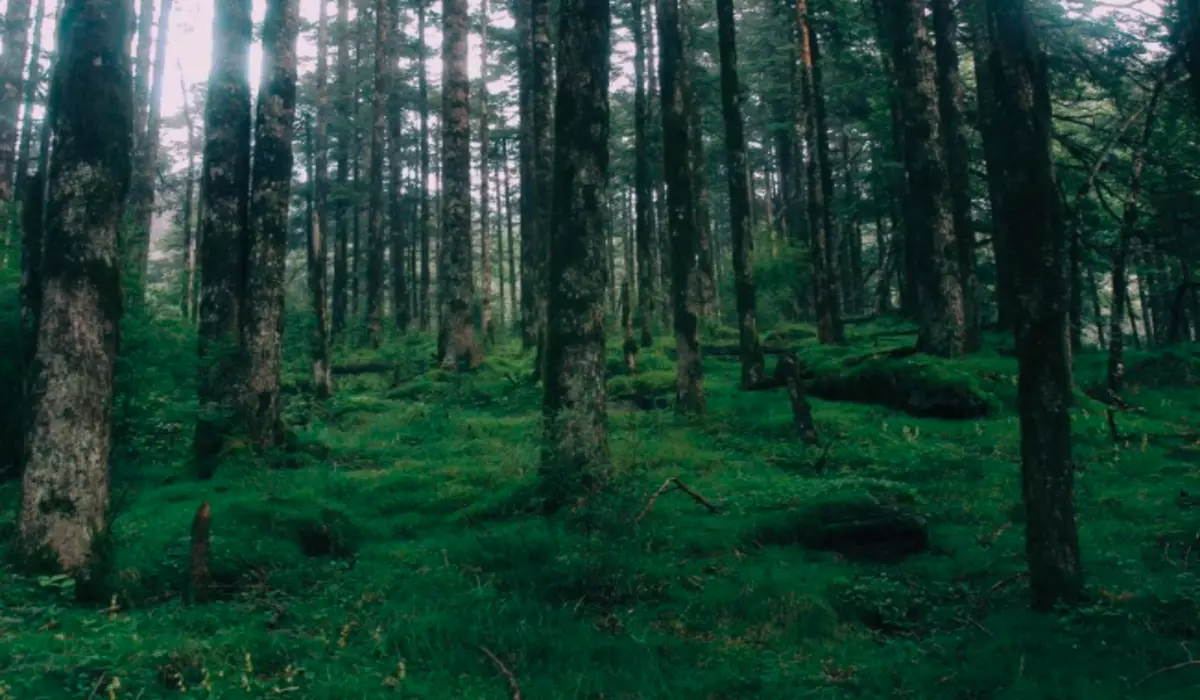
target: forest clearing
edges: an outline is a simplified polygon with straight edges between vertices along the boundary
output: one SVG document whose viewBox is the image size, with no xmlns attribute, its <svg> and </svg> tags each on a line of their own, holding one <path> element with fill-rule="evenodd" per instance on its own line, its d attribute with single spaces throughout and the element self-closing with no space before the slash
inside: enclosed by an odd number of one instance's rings
<svg viewBox="0 0 1200 700">
<path fill-rule="evenodd" d="M 1200 365 L 1200 0 L 6 0 L 0 13 L 0 698 L 386 698 L 1160 700 L 1195 698 L 1200 675 Z"/>
</svg>

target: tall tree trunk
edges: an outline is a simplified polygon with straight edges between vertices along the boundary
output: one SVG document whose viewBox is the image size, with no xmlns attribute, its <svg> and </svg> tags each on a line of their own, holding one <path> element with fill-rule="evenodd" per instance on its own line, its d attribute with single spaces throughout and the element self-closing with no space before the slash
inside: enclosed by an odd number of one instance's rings
<svg viewBox="0 0 1200 700">
<path fill-rule="evenodd" d="M 0 202 L 9 202 L 12 198 L 13 173 L 16 166 L 17 120 L 22 97 L 23 73 L 25 65 L 30 14 L 30 0 L 9 0 L 3 28 L 3 52 L 0 56 Z"/>
<path fill-rule="evenodd" d="M 632 18 L 635 47 L 635 162 L 636 234 L 638 265 L 637 297 L 641 347 L 652 346 L 655 323 L 655 303 L 659 296 L 659 277 L 656 271 L 655 213 L 649 156 L 649 108 L 645 85 L 646 63 L 646 44 L 645 19 L 643 15 L 643 0 L 632 0 Z"/>
<path fill-rule="evenodd" d="M 427 0 L 417 0 L 418 26 L 418 62 L 420 113 L 420 218 L 419 224 L 420 234 L 420 277 L 417 294 L 419 309 L 419 326 L 422 331 L 428 331 L 431 327 L 430 293 L 431 283 L 431 256 L 430 237 L 431 233 L 430 208 L 430 199 L 428 187 L 430 172 L 428 67 L 426 58 L 428 51 L 425 41 Z"/>
<path fill-rule="evenodd" d="M 405 221 L 403 212 L 404 190 L 403 113 L 401 92 L 402 84 L 396 57 L 402 54 L 407 38 L 403 34 L 399 0 L 389 0 L 389 30 L 392 34 L 390 48 L 392 58 L 389 62 L 388 115 L 389 138 L 390 194 L 389 222 L 391 245 L 392 310 L 393 320 L 397 330 L 401 332 L 407 332 L 410 322 L 408 295 L 409 278 L 405 275 L 407 242 Z"/>
<path fill-rule="evenodd" d="M 1139 204 L 1146 153 L 1153 132 L 1158 103 L 1167 82 L 1174 69 L 1179 54 L 1175 53 L 1167 62 L 1155 83 L 1146 109 L 1144 126 L 1140 141 L 1134 154 L 1129 188 L 1125 201 L 1117 252 L 1114 260 L 1112 277 L 1113 299 L 1110 317 L 1110 339 L 1107 369 L 1107 383 L 1110 394 L 1114 399 L 1124 390 L 1124 317 L 1129 301 L 1127 263 L 1139 215 Z"/>
<path fill-rule="evenodd" d="M 604 297 L 607 285 L 605 208 L 609 170 L 609 133 L 610 0 L 561 0 L 558 50 L 559 76 L 557 95 L 553 212 L 548 271 L 545 390 L 543 408 L 545 440 L 541 464 L 542 489 L 550 507 L 556 507 L 601 490 L 612 477 L 606 416 Z"/>
<path fill-rule="evenodd" d="M 294 128 L 296 96 L 296 44 L 299 23 L 298 0 L 269 0 L 263 27 L 263 59 L 255 129 L 247 256 L 245 274 L 245 304 L 242 323 L 242 337 L 247 363 L 247 374 L 241 401 L 252 445 L 265 448 L 281 444 L 283 436 L 280 401 L 281 356 L 284 319 L 284 279 L 293 160 L 292 140 Z"/>
<path fill-rule="evenodd" d="M 897 106 L 902 119 L 904 163 L 908 181 L 906 221 L 908 245 L 915 246 L 918 280 L 918 349 L 930 354 L 953 358 L 963 352 L 963 297 L 957 269 L 957 250 L 949 187 L 949 174 L 943 152 L 937 106 L 933 53 L 923 21 L 924 0 L 894 0 L 880 3 L 896 78 Z"/>
<path fill-rule="evenodd" d="M 961 107 L 963 99 L 956 39 L 958 26 L 951 0 L 933 0 L 933 25 L 936 42 L 935 57 L 938 110 L 941 121 L 940 131 L 948 175 L 953 228 L 957 254 L 957 268 L 961 290 L 963 315 L 963 348 L 967 353 L 979 350 L 982 344 L 978 284 L 975 267 L 975 237 L 971 211 L 969 171 L 969 150 L 962 124 Z"/>
<path fill-rule="evenodd" d="M 442 132 L 443 136 L 442 231 L 438 270 L 440 313 L 438 353 L 444 368 L 455 369 L 462 363 L 474 368 L 482 359 L 473 328 L 472 309 L 474 282 L 471 266 L 471 229 L 469 83 L 467 73 L 467 45 L 469 26 L 466 0 L 445 0 L 443 15 L 443 91 Z"/>
<path fill-rule="evenodd" d="M 196 165 L 197 138 L 186 81 L 181 72 L 181 88 L 183 103 L 183 113 L 187 135 L 187 157 L 188 161 L 182 215 L 183 222 L 185 267 L 184 272 L 184 288 L 182 294 L 184 319 L 194 320 L 196 316 L 196 273 L 197 241 L 196 230 L 194 226 L 195 194 L 195 186 L 198 175 Z"/>
<path fill-rule="evenodd" d="M 493 325 L 491 308 L 492 266 L 489 218 L 490 214 L 489 187 L 489 156 L 490 152 L 488 86 L 488 39 L 489 7 L 488 0 L 482 0 L 480 33 L 481 51 L 480 128 L 479 134 L 480 144 L 480 180 L 481 276 L 481 330 L 486 340 L 495 341 L 495 329 Z"/>
<path fill-rule="evenodd" d="M 132 141 L 132 99 L 127 52 L 128 10 L 127 0 L 70 0 L 58 35 L 63 39 L 53 78 L 50 112 L 53 116 L 54 148 L 47 203 L 41 310 L 19 526 L 22 546 L 28 552 L 54 561 L 59 568 L 85 579 L 104 563 L 98 543 L 108 528 L 109 464 L 114 369 L 122 311 L 118 242 L 118 230 L 130 177 Z"/>
<path fill-rule="evenodd" d="M 714 249 L 712 218 L 712 201 L 707 172 L 707 155 L 704 144 L 701 107 L 694 101 L 688 117 L 689 143 L 693 182 L 696 196 L 695 211 L 698 236 L 698 278 L 701 316 L 711 317 L 716 314 L 716 293 Z M 685 47 L 689 44 L 689 36 L 683 31 Z M 684 61 L 690 61 L 685 53 Z"/>
<path fill-rule="evenodd" d="M 327 275 L 328 255 L 327 251 L 329 183 L 328 179 L 329 131 L 330 112 L 328 84 L 328 52 L 329 42 L 327 1 L 321 0 L 319 4 L 316 80 L 316 119 L 312 186 L 313 214 L 307 244 L 307 267 L 309 291 L 314 314 L 310 345 L 313 389 L 315 397 L 322 399 L 332 396 L 333 391 L 329 329 L 327 314 Z"/>
<path fill-rule="evenodd" d="M 677 351 L 677 409 L 685 413 L 702 413 L 705 407 L 698 321 L 701 309 L 699 273 L 697 262 L 699 239 L 695 209 L 694 186 L 688 123 L 692 97 L 684 54 L 684 45 L 680 25 L 679 0 L 659 0 L 658 27 L 661 50 L 660 69 L 661 73 L 664 164 L 667 183 L 672 256 L 672 290 Z"/>
<path fill-rule="evenodd" d="M 518 307 L 517 281 L 519 274 L 519 269 L 516 264 L 515 253 L 514 230 L 512 214 L 512 196 L 509 169 L 510 164 L 508 152 L 508 143 L 507 139 L 502 142 L 503 160 L 503 171 L 505 206 L 507 244 L 509 269 L 510 303 L 514 318 L 518 316 Z M 522 278 L 522 287 L 524 282 Z"/>
<path fill-rule="evenodd" d="M 988 68 L 988 57 L 991 52 L 989 35 L 985 14 L 984 0 L 972 0 L 964 6 L 972 38 L 971 45 L 977 91 L 977 113 L 976 128 L 981 137 L 986 164 L 988 199 L 990 206 L 992 237 L 992 248 L 995 268 L 997 317 L 996 330 L 1006 332 L 1014 330 L 1018 303 L 1014 282 L 1016 278 L 1015 263 L 1007 238 L 1008 225 L 1002 220 L 1006 205 L 1001 198 L 1005 188 L 995 164 L 1004 156 L 998 150 L 1003 140 L 1005 125 L 997 119 L 997 106 L 992 77 Z"/>
<path fill-rule="evenodd" d="M 131 226 L 130 235 L 122 238 L 124 265 L 123 282 L 127 299 L 135 306 L 141 305 L 145 292 L 145 272 L 148 257 L 150 231 L 145 225 L 146 214 L 144 176 L 140 171 L 144 166 L 148 149 L 147 128 L 150 101 L 152 36 L 154 17 L 154 5 L 159 0 L 140 0 L 136 45 L 135 70 L 133 78 L 134 100 L 134 172 L 131 184 Z"/>
<path fill-rule="evenodd" d="M 858 170 L 854 156 L 851 152 L 852 142 L 848 131 L 844 126 L 841 131 L 841 148 L 843 155 L 843 215 L 846 219 L 843 236 L 841 272 L 844 306 L 847 313 L 859 314 L 863 312 L 862 243 L 861 220 L 859 211 Z"/>
<path fill-rule="evenodd" d="M 355 317 L 359 315 L 363 280 L 360 271 L 363 256 L 362 239 L 362 226 L 365 217 L 369 217 L 369 210 L 364 210 L 362 170 L 364 143 L 364 128 L 369 124 L 366 109 L 369 95 L 365 95 L 363 75 L 365 48 L 371 20 L 366 19 L 369 5 L 372 0 L 357 0 L 357 9 L 352 88 L 353 100 L 351 108 L 355 121 L 353 136 L 354 149 L 351 165 L 351 229 L 349 273 L 350 314 Z M 367 153 L 368 163 L 371 156 Z M 365 146 L 371 146 L 369 140 Z M 370 133 L 373 137 L 373 128 Z"/>
<path fill-rule="evenodd" d="M 534 81 L 533 76 L 533 0 L 515 0 L 518 36 L 519 104 L 520 127 L 518 148 L 521 256 L 521 325 L 523 346 L 526 350 L 537 346 L 539 331 L 537 307 L 537 258 L 540 250 L 536 233 L 535 210 L 535 149 L 536 135 L 533 112 Z"/>
<path fill-rule="evenodd" d="M 1184 48 L 1187 68 L 1189 72 L 1192 95 L 1198 113 L 1200 113 L 1200 0 L 1178 0 L 1178 8 L 1182 24 L 1182 35 L 1187 39 Z"/>
<path fill-rule="evenodd" d="M 497 149 L 501 157 L 493 160 L 491 174 L 485 173 L 485 177 L 491 176 L 492 180 L 491 186 L 496 198 L 494 227 L 496 236 L 496 265 L 498 276 L 499 325 L 503 330 L 508 328 L 508 304 L 506 283 L 511 279 L 511 273 L 505 274 L 506 254 L 509 250 L 506 244 L 502 220 L 501 209 L 507 207 L 502 201 L 501 177 L 500 173 L 502 154 L 505 147 L 505 141 L 501 138 Z M 508 167 L 505 161 L 502 166 Z"/>
<path fill-rule="evenodd" d="M 199 477 L 210 478 L 233 430 L 239 392 L 245 381 L 241 348 L 240 318 L 243 311 L 246 232 L 250 178 L 250 145 L 251 129 L 250 90 L 246 73 L 251 37 L 251 0 L 226 0 L 215 6 L 213 68 L 209 81 L 206 104 L 204 157 L 202 166 L 200 251 L 201 283 L 198 341 L 200 363 L 198 386 L 200 412 L 197 417 L 194 446 Z"/>
<path fill-rule="evenodd" d="M 382 321 L 384 301 L 384 261 L 386 245 L 384 227 L 384 153 L 387 130 L 387 96 L 389 92 L 389 32 L 391 21 L 388 0 L 375 0 L 375 12 L 373 115 L 370 148 L 370 184 L 368 217 L 369 221 L 367 261 L 366 326 L 367 341 L 372 348 L 379 348 L 382 342 Z"/>
<path fill-rule="evenodd" d="M 664 174 L 664 158 L 661 108 L 661 92 L 657 83 L 661 65 L 660 54 L 656 49 L 658 8 L 655 0 L 651 0 L 647 8 L 647 18 L 650 29 L 646 34 L 648 70 L 648 107 L 648 148 L 654 194 L 655 209 L 653 237 L 656 243 L 655 262 L 656 287 L 660 290 L 659 306 L 663 323 L 669 326 L 673 323 L 673 302 L 671 298 L 671 238 L 667 212 L 668 207 Z"/>
<path fill-rule="evenodd" d="M 536 242 L 534 265 L 531 269 L 531 281 L 535 282 L 536 307 L 539 338 L 538 346 L 537 373 L 544 378 L 544 350 L 547 316 L 547 254 L 550 243 L 553 185 L 554 152 L 551 114 L 554 97 L 552 49 L 550 38 L 550 0 L 532 0 L 532 111 L 534 135 L 534 194 L 533 198 L 534 232 Z"/>
<path fill-rule="evenodd" d="M 1103 309 L 1099 293 L 1099 285 L 1095 275 L 1090 271 L 1086 273 L 1090 289 L 1090 293 L 1095 319 L 1095 327 L 1099 346 L 1102 350 L 1107 347 Z"/>
<path fill-rule="evenodd" d="M 338 0 L 337 95 L 339 123 L 337 130 L 337 200 L 335 206 L 335 234 L 332 303 L 332 336 L 336 339 L 346 330 L 349 305 L 349 260 L 349 217 L 353 209 L 347 202 L 350 162 L 350 143 L 352 139 L 355 92 L 350 50 L 349 0 Z"/>
<path fill-rule="evenodd" d="M 1062 207 L 1053 167 L 1051 109 L 1044 54 L 1039 46 L 1025 0 L 986 0 L 990 44 L 988 68 L 995 94 L 1000 139 L 993 164 L 1004 186 L 1001 198 L 1006 207 L 1002 215 L 1014 256 L 1018 307 L 1016 342 L 1019 369 L 1018 400 L 1020 419 L 1023 492 L 1026 516 L 1026 545 L 1033 606 L 1039 610 L 1079 600 L 1083 592 L 1083 578 L 1075 514 L 1070 409 L 1072 397 L 1071 359 L 1067 329 L 1068 293 L 1065 269 L 1066 242 Z"/>
<path fill-rule="evenodd" d="M 30 166 L 29 161 L 34 132 L 33 109 L 40 86 L 44 78 L 41 68 L 42 40 L 42 29 L 45 16 L 45 0 L 38 0 L 34 15 L 34 21 L 31 46 L 28 64 L 28 76 L 25 82 L 23 101 L 25 105 L 17 154 L 15 197 L 16 201 L 24 201 Z"/>
<path fill-rule="evenodd" d="M 746 149 L 738 72 L 733 0 L 717 0 L 717 11 L 721 73 L 722 108 L 724 117 L 730 214 L 741 361 L 741 384 L 744 389 L 755 386 L 763 380 L 763 357 L 756 326 L 756 294 L 754 278 L 754 246 L 746 168 Z"/>
<path fill-rule="evenodd" d="M 819 343 L 836 344 L 844 342 L 844 329 L 841 316 L 842 298 L 839 270 L 840 239 L 832 209 L 834 193 L 825 103 L 819 63 L 820 59 L 818 38 L 808 19 L 808 0 L 797 0 L 797 30 L 801 63 L 800 78 L 802 102 L 801 118 L 805 120 L 803 131 L 806 157 L 810 251 Z"/>
</svg>

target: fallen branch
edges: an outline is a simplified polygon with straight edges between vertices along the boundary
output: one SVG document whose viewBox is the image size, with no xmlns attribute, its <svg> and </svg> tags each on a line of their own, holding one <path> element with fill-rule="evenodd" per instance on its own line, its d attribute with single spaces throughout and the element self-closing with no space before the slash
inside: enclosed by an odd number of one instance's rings
<svg viewBox="0 0 1200 700">
<path fill-rule="evenodd" d="M 998 591 L 1010 584 L 1028 575 L 1028 571 L 1023 571 L 1003 579 L 992 586 L 988 592 L 989 595 Z"/>
<path fill-rule="evenodd" d="M 1159 669 L 1139 680 L 1133 687 L 1137 687 L 1149 680 L 1160 675 L 1189 667 L 1200 666 L 1200 660 L 1196 660 L 1189 658 L 1189 660 L 1167 667 Z"/>
<path fill-rule="evenodd" d="M 518 681 L 515 676 L 503 662 L 490 650 L 486 647 L 481 646 L 480 649 L 491 661 L 495 665 L 497 669 L 508 681 L 511 690 L 512 700 L 521 700 L 521 694 Z"/>
<path fill-rule="evenodd" d="M 708 509 L 711 513 L 716 514 L 720 513 L 720 509 L 705 498 L 682 483 L 678 478 L 673 477 L 668 479 L 654 492 L 643 510 L 634 521 L 634 525 L 641 521 L 651 510 L 660 496 L 675 490 L 684 492 L 694 500 Z"/>
</svg>

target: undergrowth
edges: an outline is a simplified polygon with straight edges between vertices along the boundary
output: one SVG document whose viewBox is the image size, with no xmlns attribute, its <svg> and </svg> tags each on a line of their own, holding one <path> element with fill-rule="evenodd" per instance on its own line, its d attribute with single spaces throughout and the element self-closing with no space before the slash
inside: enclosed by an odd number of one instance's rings
<svg viewBox="0 0 1200 700">
<path fill-rule="evenodd" d="M 612 492 L 550 518 L 528 507 L 539 458 L 540 388 L 531 381 L 533 358 L 512 341 L 496 345 L 478 371 L 458 376 L 435 369 L 429 338 L 395 339 L 377 353 L 338 348 L 337 366 L 378 365 L 378 370 L 337 376 L 337 396 L 321 404 L 307 398 L 303 333 L 290 333 L 285 397 L 293 454 L 285 461 L 232 453 L 210 482 L 195 482 L 188 459 L 193 414 L 192 330 L 182 324 L 132 319 L 123 346 L 113 465 L 115 562 L 100 605 L 77 603 L 69 578 L 27 576 L 9 564 L 0 569 L 0 698 L 114 697 L 509 698 L 511 672 L 525 698 L 907 698 L 1092 700 L 1194 698 L 1200 667 L 1182 666 L 1200 629 L 1200 487 L 1195 348 L 1129 355 L 1130 409 L 1117 415 L 1122 441 L 1112 445 L 1103 406 L 1080 393 L 1074 413 L 1080 528 L 1090 591 L 1086 605 L 1045 615 L 1026 610 L 1014 362 L 1000 345 L 957 363 L 891 354 L 914 340 L 905 324 L 863 322 L 847 327 L 852 341 L 843 348 L 819 349 L 805 326 L 779 327 L 764 335 L 768 347 L 796 349 L 806 371 L 822 445 L 807 448 L 795 437 L 783 392 L 740 392 L 736 356 L 707 359 L 708 416 L 684 420 L 669 410 L 674 381 L 668 342 L 639 353 L 640 376 L 627 378 L 615 342 L 610 347 L 611 442 L 619 480 Z M 893 514 L 924 539 L 895 557 L 858 556 L 813 536 L 831 522 L 862 514 Z M 182 599 L 191 518 L 206 500 L 212 507 L 214 601 L 191 607 Z M 968 395 L 984 409 L 949 420 L 915 416 L 895 396 L 941 391 Z M 0 485 L 0 547 L 14 538 L 19 483 Z M 1087 353 L 1075 362 L 1081 388 L 1100 380 L 1105 358 Z M 649 497 L 673 476 L 718 508 L 716 515 L 679 490 Z"/>
</svg>

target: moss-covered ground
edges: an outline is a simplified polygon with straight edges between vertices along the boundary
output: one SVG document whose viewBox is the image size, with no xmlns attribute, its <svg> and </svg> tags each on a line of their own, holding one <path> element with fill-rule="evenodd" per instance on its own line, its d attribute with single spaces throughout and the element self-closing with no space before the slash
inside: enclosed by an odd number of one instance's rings
<svg viewBox="0 0 1200 700">
<path fill-rule="evenodd" d="M 193 405 L 190 331 L 167 323 L 130 322 L 120 373 L 114 480 L 113 567 L 97 600 L 78 602 L 71 581 L 0 566 L 0 698 L 514 698 L 513 682 L 525 699 L 940 698 L 968 700 L 1110 700 L 1198 698 L 1200 633 L 1200 356 L 1195 348 L 1129 355 L 1130 409 L 1116 415 L 1123 439 L 1113 445 L 1103 406 L 1083 393 L 1102 377 L 1102 355 L 1077 357 L 1078 392 L 1074 420 L 1079 518 L 1090 600 L 1079 608 L 1041 615 L 1027 610 L 1014 363 L 999 338 L 977 356 L 952 363 L 888 352 L 914 341 L 903 324 L 857 323 L 845 348 L 818 349 L 804 328 L 778 328 L 765 336 L 769 345 L 799 349 L 823 444 L 807 448 L 793 434 L 789 404 L 782 392 L 741 392 L 735 356 L 707 359 L 708 415 L 684 420 L 669 410 L 673 366 L 667 344 L 641 353 L 639 377 L 610 379 L 612 449 L 620 478 L 612 494 L 548 517 L 528 507 L 538 465 L 540 389 L 529 380 L 533 361 L 513 342 L 490 348 L 483 368 L 461 377 L 433 370 L 426 339 L 394 340 L 378 353 L 340 351 L 337 364 L 386 363 L 390 370 L 338 376 L 337 397 L 319 406 L 305 395 L 302 321 L 290 326 L 287 420 L 296 437 L 289 453 L 261 458 L 234 449 L 211 482 L 194 481 L 187 461 Z M 804 547 L 814 512 L 845 506 L 885 504 L 926 520 L 929 549 L 885 561 Z M 212 504 L 214 602 L 186 605 L 183 593 L 192 516 L 205 500 Z M 916 417 L 902 398 L 946 392 L 977 406 L 968 418 Z M 0 485 L 0 548 L 14 540 L 19 483 Z M 720 508 L 716 515 L 679 491 L 663 494 L 639 520 L 651 494 L 673 476 Z M 612 373 L 623 373 L 617 342 L 610 342 Z"/>
</svg>

